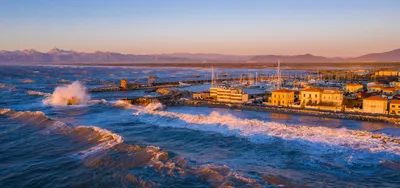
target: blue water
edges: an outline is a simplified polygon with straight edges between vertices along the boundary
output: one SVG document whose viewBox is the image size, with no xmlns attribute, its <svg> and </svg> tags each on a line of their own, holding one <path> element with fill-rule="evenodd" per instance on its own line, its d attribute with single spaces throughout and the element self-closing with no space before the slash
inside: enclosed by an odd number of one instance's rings
<svg viewBox="0 0 400 188">
<path fill-rule="evenodd" d="M 25 91 L 30 90 L 51 93 L 58 87 L 78 80 L 88 88 L 118 84 L 120 78 L 145 82 L 148 75 L 157 75 L 161 81 L 182 81 L 191 79 L 194 74 L 200 75 L 200 79 L 206 78 L 210 70 L 203 69 L 94 67 L 2 66 L 0 70 L 0 83 L 5 84 L 0 90 L 0 107 L 22 112 L 29 111 L 42 111 L 47 118 L 41 119 L 37 115 L 25 114 L 20 116 L 0 115 L 0 187 L 203 187 L 216 187 L 230 185 L 236 187 L 275 187 L 279 186 L 294 187 L 400 187 L 400 159 L 398 145 L 381 143 L 376 151 L 361 146 L 375 147 L 377 143 L 363 142 L 360 138 L 360 144 L 346 142 L 348 135 L 344 134 L 327 141 L 324 134 L 318 132 L 313 136 L 302 136 L 300 131 L 291 134 L 287 132 L 277 133 L 258 131 L 257 123 L 271 125 L 303 127 L 318 131 L 320 127 L 325 127 L 329 130 L 360 130 L 369 133 L 384 133 L 393 138 L 400 137 L 400 130 L 397 125 L 389 124 L 262 112 L 256 112 L 200 107 L 168 107 L 163 114 L 137 113 L 137 109 L 123 108 L 113 104 L 122 98 L 157 94 L 142 91 L 90 93 L 92 100 L 104 99 L 108 102 L 77 106 L 57 106 L 47 105 L 42 102 L 46 97 L 38 95 L 30 95 Z M 106 130 L 121 137 L 124 142 L 88 153 L 83 153 L 102 143 L 99 135 L 87 130 L 73 129 L 79 126 L 91 126 Z M 66 128 L 61 131 L 53 127 L 53 121 L 65 123 Z M 224 69 L 220 72 L 255 72 L 255 70 L 232 70 Z M 241 120 L 251 120 L 247 129 L 241 128 Z M 208 86 L 194 86 L 185 89 L 200 91 Z M 226 125 L 236 121 L 240 123 L 233 128 Z M 149 160 L 157 154 L 163 154 L 158 159 Z M 210 122 L 200 120 L 217 117 Z M 25 78 L 33 81 L 24 84 Z M 158 147 L 153 154 L 153 147 Z M 157 167 L 161 163 L 166 166 Z M 243 121 L 243 127 L 248 123 Z M 128 150 L 135 147 L 140 149 Z"/>
</svg>

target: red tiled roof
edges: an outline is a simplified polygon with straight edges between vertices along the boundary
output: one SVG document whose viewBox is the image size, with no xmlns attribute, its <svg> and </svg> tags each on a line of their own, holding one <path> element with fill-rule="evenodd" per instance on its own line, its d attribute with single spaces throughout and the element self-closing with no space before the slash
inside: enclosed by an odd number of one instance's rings
<svg viewBox="0 0 400 188">
<path fill-rule="evenodd" d="M 369 86 L 369 88 L 383 88 L 385 86 L 377 85 L 372 85 L 374 86 Z"/>
<path fill-rule="evenodd" d="M 322 92 L 322 89 L 318 88 L 306 88 L 302 90 L 301 89 L 301 93 L 302 91 L 311 92 Z"/>
<path fill-rule="evenodd" d="M 385 87 L 381 89 L 385 90 L 389 90 L 394 91 L 396 89 L 393 87 Z"/>
<path fill-rule="evenodd" d="M 373 96 L 363 99 L 366 100 L 372 100 L 383 101 L 387 101 L 388 99 L 377 96 Z"/>
<path fill-rule="evenodd" d="M 351 84 L 346 84 L 346 86 L 362 86 L 362 84 L 354 83 L 349 83 Z"/>
<path fill-rule="evenodd" d="M 400 104 L 400 100 L 391 100 L 390 104 Z"/>
<path fill-rule="evenodd" d="M 273 92 L 286 93 L 295 92 L 293 90 L 285 89 L 280 89 L 272 91 Z"/>
</svg>

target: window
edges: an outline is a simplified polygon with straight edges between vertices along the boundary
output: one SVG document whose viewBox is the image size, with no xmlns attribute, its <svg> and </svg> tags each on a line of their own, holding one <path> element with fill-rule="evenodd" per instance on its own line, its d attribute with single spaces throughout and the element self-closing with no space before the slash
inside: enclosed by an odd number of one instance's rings
<svg viewBox="0 0 400 188">
<path fill-rule="evenodd" d="M 317 98 L 317 94 L 315 94 L 315 98 Z"/>
<path fill-rule="evenodd" d="M 311 94 L 309 94 L 309 97 L 311 97 Z"/>
<path fill-rule="evenodd" d="M 307 97 L 305 96 L 307 95 L 303 94 L 304 97 Z"/>
<path fill-rule="evenodd" d="M 390 106 L 393 108 L 395 108 L 395 105 Z"/>
</svg>

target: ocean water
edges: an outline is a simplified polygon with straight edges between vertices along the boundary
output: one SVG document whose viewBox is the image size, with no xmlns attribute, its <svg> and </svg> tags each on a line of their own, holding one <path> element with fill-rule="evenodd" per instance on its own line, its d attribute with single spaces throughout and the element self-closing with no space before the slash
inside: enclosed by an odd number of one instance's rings
<svg viewBox="0 0 400 188">
<path fill-rule="evenodd" d="M 400 139 L 400 130 L 397 125 L 383 123 L 356 121 L 273 113 L 244 111 L 201 107 L 168 107 L 164 110 L 154 110 L 157 104 L 148 107 L 134 106 L 120 102 L 122 98 L 157 94 L 140 91 L 94 93 L 87 94 L 81 87 L 91 88 L 118 84 L 121 77 L 144 83 L 149 75 L 157 75 L 160 81 L 182 81 L 190 79 L 203 79 L 209 77 L 211 70 L 201 69 L 104 67 L 34 66 L 0 66 L 0 187 L 222 187 L 226 186 L 243 187 L 400 187 L 400 145 L 392 140 Z M 74 96 L 81 100 L 79 105 L 66 106 L 62 101 L 67 96 Z M 207 90 L 208 85 L 185 88 L 195 91 Z M 219 72 L 256 72 L 256 70 L 233 70 L 223 69 Z M 264 71 L 272 74 L 273 69 Z M 201 76 L 194 78 L 195 73 Z"/>
</svg>

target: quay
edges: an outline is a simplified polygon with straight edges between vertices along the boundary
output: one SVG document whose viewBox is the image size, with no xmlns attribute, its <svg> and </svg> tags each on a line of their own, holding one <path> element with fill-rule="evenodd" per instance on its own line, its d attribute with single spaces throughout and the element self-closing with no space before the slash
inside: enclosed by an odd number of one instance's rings
<svg viewBox="0 0 400 188">
<path fill-rule="evenodd" d="M 123 99 L 128 103 L 136 105 L 147 105 L 151 103 L 159 102 L 166 106 L 191 106 L 198 107 L 221 108 L 225 108 L 239 110 L 259 111 L 266 112 L 272 112 L 288 114 L 293 114 L 313 116 L 324 118 L 346 119 L 353 120 L 365 121 L 374 122 L 380 122 L 391 123 L 400 125 L 400 118 L 394 115 L 376 114 L 372 114 L 353 112 L 330 111 L 326 110 L 314 109 L 303 108 L 285 107 L 281 107 L 262 104 L 240 103 L 231 103 L 215 101 L 207 100 L 197 100 L 185 99 L 178 95 L 174 96 L 168 95 L 169 96 L 149 97 L 141 97 L 130 99 Z"/>
</svg>

